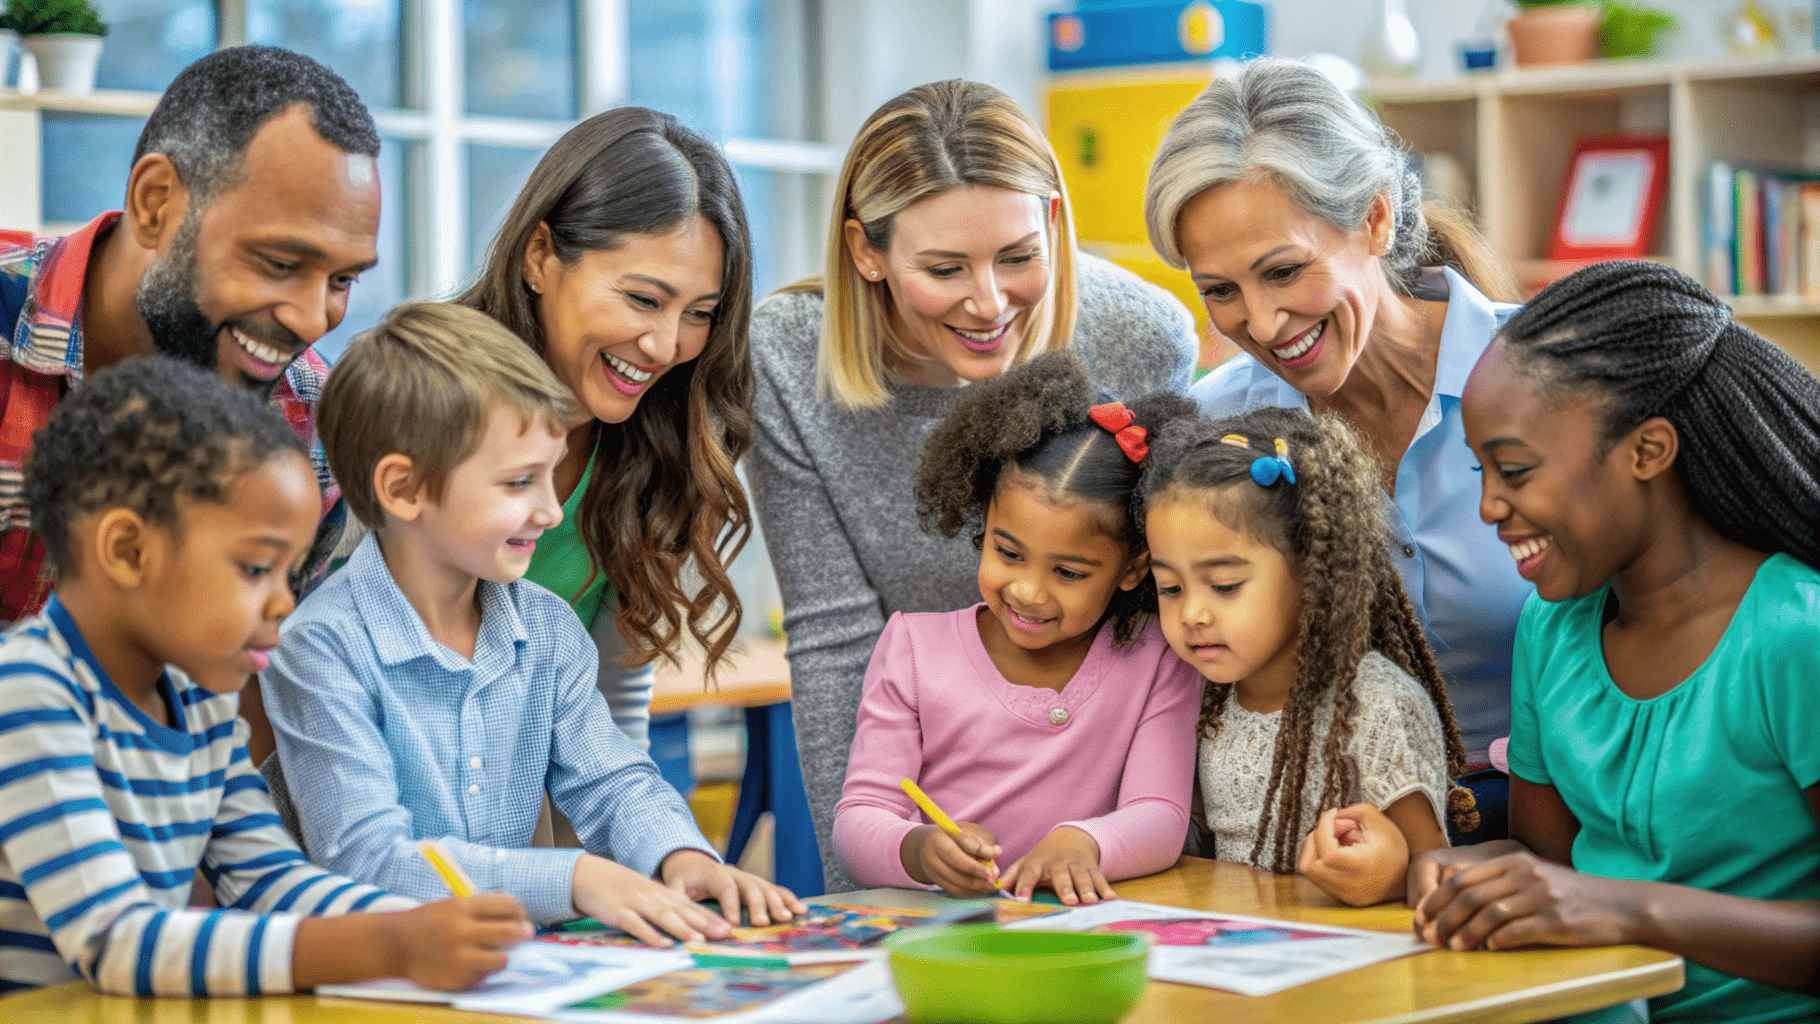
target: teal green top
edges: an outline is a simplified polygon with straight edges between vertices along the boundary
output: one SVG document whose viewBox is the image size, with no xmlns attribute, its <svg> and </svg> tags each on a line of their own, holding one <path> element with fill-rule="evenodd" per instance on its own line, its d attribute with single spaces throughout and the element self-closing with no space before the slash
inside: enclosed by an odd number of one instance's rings
<svg viewBox="0 0 1820 1024">
<path fill-rule="evenodd" d="M 587 489 L 597 456 L 591 456 L 572 494 L 562 505 L 563 519 L 557 527 L 547 530 L 539 537 L 526 578 L 552 591 L 573 606 L 584 628 L 591 629 L 608 587 L 604 575 L 597 571 L 578 528 L 578 515 L 583 496 Z"/>
<path fill-rule="evenodd" d="M 1589 596 L 1553 604 L 1531 597 L 1516 632 L 1512 679 L 1513 729 L 1508 753 L 1513 773 L 1533 783 L 1553 785 L 1582 826 L 1571 848 L 1574 869 L 1607 877 L 1666 882 L 1767 901 L 1820 898 L 1820 836 L 1803 791 L 1820 777 L 1820 572 L 1783 553 L 1762 563 L 1717 646 L 1698 670 L 1673 689 L 1648 701 L 1630 698 L 1617 687 L 1606 668 L 1600 633 L 1610 584 Z M 1774 1022 L 1814 1019 L 1820 1000 L 1724 974 L 1689 961 L 1683 990 L 1651 1001 L 1651 1024 L 1691 1021 Z"/>
</svg>

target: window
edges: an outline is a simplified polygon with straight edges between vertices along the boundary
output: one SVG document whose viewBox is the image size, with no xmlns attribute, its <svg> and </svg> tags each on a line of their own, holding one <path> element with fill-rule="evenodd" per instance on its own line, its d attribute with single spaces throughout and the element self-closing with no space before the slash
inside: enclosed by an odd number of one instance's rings
<svg viewBox="0 0 1820 1024">
<path fill-rule="evenodd" d="M 378 248 L 381 262 L 355 284 L 346 319 L 316 347 L 331 362 L 353 337 L 406 297 L 449 296 L 473 276 L 515 195 L 545 149 L 580 118 L 617 103 L 632 102 L 664 110 L 722 143 L 739 176 L 752 231 L 758 295 L 819 269 L 825 179 L 838 168 L 839 154 L 818 140 L 815 33 L 819 0 L 97 0 L 110 27 L 97 84 L 108 92 L 89 97 L 42 97 L 36 105 L 0 104 L 0 126 L 35 117 L 39 163 L 12 174 L 0 164 L 0 222 L 64 232 L 120 204 L 139 131 L 163 87 L 185 66 L 227 40 L 282 45 L 310 55 L 342 73 L 372 110 L 383 140 L 380 169 L 384 200 Z M 760 542 L 734 568 L 744 591 L 772 586 Z M 768 596 L 749 594 L 748 632 L 762 631 Z"/>
</svg>

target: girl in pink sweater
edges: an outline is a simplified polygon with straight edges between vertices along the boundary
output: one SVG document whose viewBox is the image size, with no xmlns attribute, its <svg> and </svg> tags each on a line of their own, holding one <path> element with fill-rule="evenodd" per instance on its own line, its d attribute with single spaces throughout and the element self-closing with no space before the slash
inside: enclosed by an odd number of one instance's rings
<svg viewBox="0 0 1820 1024">
<path fill-rule="evenodd" d="M 1145 435 L 1163 419 L 1194 414 L 1193 402 L 1170 394 L 1097 406 L 1077 358 L 1059 351 L 963 390 L 947 419 L 930 437 L 915 485 L 922 522 L 950 537 L 966 528 L 982 552 L 978 579 L 984 603 L 952 613 L 893 614 L 874 650 L 866 676 L 846 782 L 833 825 L 834 846 L 849 878 L 870 886 L 936 886 L 956 896 L 982 896 L 1002 887 L 1027 900 L 1038 885 L 1049 885 L 1067 905 L 1114 898 L 1109 881 L 1153 873 L 1174 864 L 1187 831 L 1201 681 L 1197 673 L 1173 654 L 1154 622 L 1155 601 L 1141 530 L 1128 511 L 1146 449 Z M 954 838 L 926 821 L 898 783 L 912 778 L 963 830 Z"/>
</svg>

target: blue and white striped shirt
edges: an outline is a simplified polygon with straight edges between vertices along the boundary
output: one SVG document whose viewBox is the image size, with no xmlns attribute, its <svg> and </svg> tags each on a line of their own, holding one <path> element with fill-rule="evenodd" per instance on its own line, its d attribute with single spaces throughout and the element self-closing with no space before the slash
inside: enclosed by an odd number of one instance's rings
<svg viewBox="0 0 1820 1024">
<path fill-rule="evenodd" d="M 237 718 L 237 695 L 214 695 L 169 666 L 159 682 L 175 720 L 168 728 L 150 718 L 110 681 L 65 608 L 54 597 L 43 613 L 0 633 L 0 991 L 84 979 L 105 993 L 186 996 L 280 993 L 292 990 L 292 944 L 298 922 L 307 915 L 408 908 L 413 902 L 311 866 L 281 825 L 260 776 L 249 763 L 246 724 Z M 186 909 L 192 878 L 199 864 L 225 910 Z"/>
<path fill-rule="evenodd" d="M 417 841 L 438 837 L 482 890 L 511 893 L 539 924 L 573 918 L 572 879 L 581 850 L 531 847 L 545 792 L 570 820 L 586 849 L 650 876 L 670 852 L 687 847 L 715 855 L 678 792 L 663 780 L 650 758 L 617 727 L 599 690 L 596 646 L 566 601 L 528 580 L 478 583 L 482 618 L 472 661 L 436 642 L 391 575 L 375 536 L 369 534 L 346 563 L 309 596 L 281 628 L 281 643 L 260 682 L 305 845 L 321 863 L 399 893 L 430 900 L 446 893 L 445 885 L 417 852 Z"/>
</svg>

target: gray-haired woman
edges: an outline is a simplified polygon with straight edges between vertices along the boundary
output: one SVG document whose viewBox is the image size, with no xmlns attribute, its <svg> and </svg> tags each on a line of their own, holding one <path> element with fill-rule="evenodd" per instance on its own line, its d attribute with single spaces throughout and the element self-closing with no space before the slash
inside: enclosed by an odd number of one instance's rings
<svg viewBox="0 0 1820 1024">
<path fill-rule="evenodd" d="M 1446 678 L 1469 760 L 1485 766 L 1491 741 L 1508 734 L 1510 661 L 1518 615 L 1533 587 L 1519 576 L 1510 551 L 1478 520 L 1479 466 L 1464 442 L 1459 399 L 1467 375 L 1513 306 L 1493 301 L 1513 292 L 1507 275 L 1466 219 L 1453 208 L 1426 202 L 1395 135 L 1317 72 L 1295 60 L 1258 59 L 1233 78 L 1213 82 L 1175 119 L 1154 159 L 1146 192 L 1146 217 L 1152 245 L 1168 263 L 1189 270 L 1216 327 L 1244 351 L 1198 383 L 1191 392 L 1210 414 L 1231 414 L 1266 405 L 1341 413 L 1360 433 L 1380 463 L 1394 555 Z M 1487 767 L 1468 776 L 1485 822 L 1469 841 L 1503 836 L 1505 777 Z"/>
</svg>

